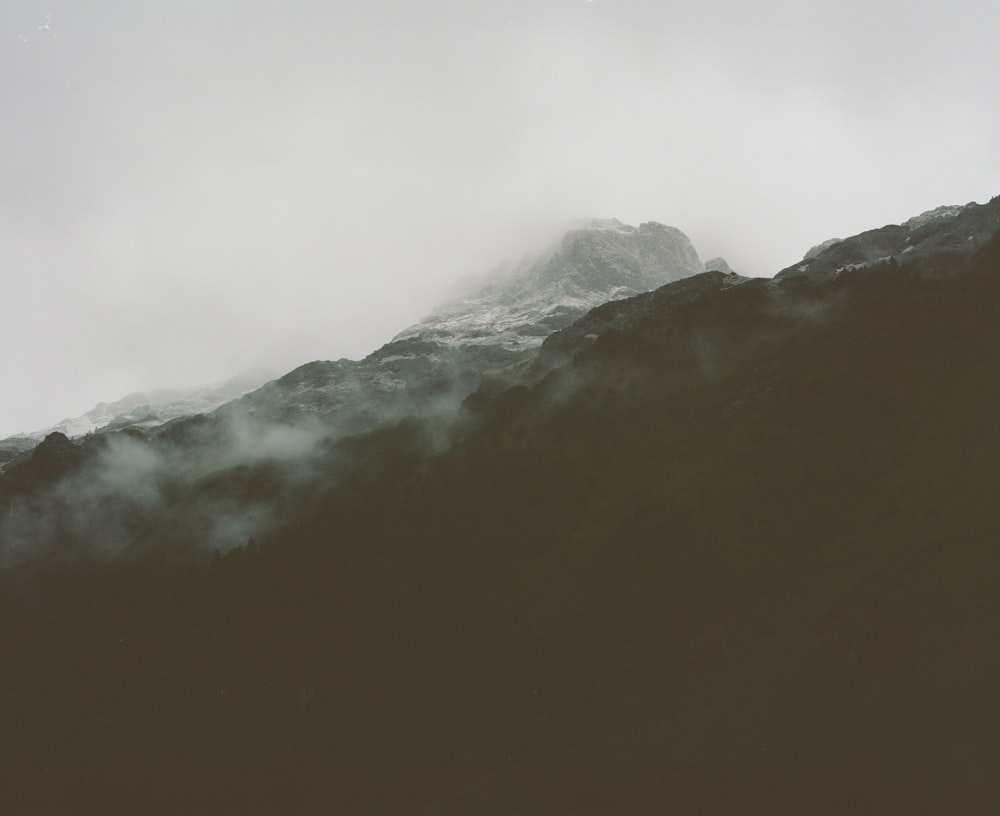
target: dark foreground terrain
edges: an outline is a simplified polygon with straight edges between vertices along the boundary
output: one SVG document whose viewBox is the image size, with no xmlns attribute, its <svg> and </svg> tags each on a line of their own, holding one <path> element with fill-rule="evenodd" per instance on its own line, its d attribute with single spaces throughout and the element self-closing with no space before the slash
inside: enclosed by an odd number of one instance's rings
<svg viewBox="0 0 1000 816">
<path fill-rule="evenodd" d="M 78 554 L 0 572 L 0 796 L 4 813 L 691 814 L 841 814 L 990 813 L 1000 799 L 1000 245 L 995 236 L 971 257 L 910 266 L 896 258 L 824 277 L 788 276 L 772 282 L 709 272 L 596 310 L 547 341 L 536 363 L 536 384 L 477 391 L 446 446 L 430 423 L 414 418 L 348 441 L 353 469 L 324 488 L 322 471 L 278 532 L 211 559 L 172 559 L 154 551 L 116 559 Z M 224 476 L 230 495 L 269 490 L 266 471 Z"/>
</svg>

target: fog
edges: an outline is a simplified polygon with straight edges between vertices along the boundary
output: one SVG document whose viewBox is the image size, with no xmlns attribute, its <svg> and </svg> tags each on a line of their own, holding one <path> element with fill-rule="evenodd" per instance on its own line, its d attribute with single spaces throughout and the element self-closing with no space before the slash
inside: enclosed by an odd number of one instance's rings
<svg viewBox="0 0 1000 816">
<path fill-rule="evenodd" d="M 1000 191 L 1000 111 L 996 104 L 998 6 L 976 2 L 706 2 L 681 6 L 641 0 L 537 0 L 533 2 L 344 2 L 7 0 L 0 7 L 0 299 L 0 436 L 44 427 L 135 390 L 221 381 L 245 368 L 365 355 L 433 308 L 457 280 L 518 254 L 537 232 L 586 215 L 668 223 L 686 231 L 703 259 L 722 254 L 740 274 L 771 275 L 823 240 L 902 220 L 939 204 L 986 200 Z"/>
<path fill-rule="evenodd" d="M 80 463 L 46 485 L 24 488 L 0 499 L 0 567 L 12 564 L 53 563 L 61 559 L 72 562 L 127 555 L 142 557 L 159 548 L 171 558 L 188 559 L 218 550 L 225 552 L 247 541 L 250 536 L 269 534 L 282 519 L 281 510 L 291 501 L 299 512 L 308 508 L 309 490 L 302 489 L 312 480 L 322 480 L 321 489 L 335 483 L 352 462 L 333 443 L 340 434 L 335 424 L 310 420 L 295 426 L 257 422 L 236 408 L 214 421 L 196 421 L 181 434 L 150 439 L 128 433 L 106 434 L 78 443 Z"/>
</svg>

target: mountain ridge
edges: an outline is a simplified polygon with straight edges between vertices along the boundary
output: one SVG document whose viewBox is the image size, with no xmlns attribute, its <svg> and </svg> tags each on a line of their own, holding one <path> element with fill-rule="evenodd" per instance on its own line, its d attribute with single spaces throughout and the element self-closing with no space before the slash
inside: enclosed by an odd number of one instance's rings
<svg viewBox="0 0 1000 816">
<path fill-rule="evenodd" d="M 629 296 L 702 271 L 703 266 L 688 238 L 680 230 L 650 221 L 634 228 L 614 219 L 587 219 L 574 225 L 558 242 L 541 252 L 498 269 L 414 325 L 399 332 L 390 341 L 361 360 L 315 361 L 304 365 L 221 410 L 292 421 L 307 421 L 310 416 L 340 412 L 344 426 L 352 432 L 370 423 L 373 416 L 402 418 L 407 412 L 452 411 L 485 375 L 497 375 L 527 361 L 551 331 L 564 327 L 600 303 Z"/>
<path fill-rule="evenodd" d="M 986 243 L 1000 226 L 1000 197 L 995 197 L 985 204 L 945 205 L 914 216 L 897 225 L 893 224 L 866 231 L 846 239 L 830 239 L 808 250 L 802 261 L 778 272 L 774 278 L 779 279 L 802 275 L 821 280 L 831 280 L 843 271 L 892 260 L 907 262 L 911 266 L 939 263 L 944 257 L 959 260 L 969 257 Z"/>
<path fill-rule="evenodd" d="M 418 381 L 441 379 L 461 368 L 501 369 L 522 360 L 554 329 L 569 323 L 590 308 L 611 299 L 626 297 L 684 276 L 700 272 L 704 268 L 688 238 L 676 228 L 648 221 L 635 228 L 614 219 L 589 218 L 574 222 L 558 241 L 540 252 L 481 277 L 471 290 L 452 298 L 361 360 L 311 361 L 278 377 L 272 372 L 245 372 L 218 385 L 136 392 L 109 403 L 103 402 L 79 417 L 68 418 L 48 428 L 0 440 L 0 469 L 56 430 L 72 438 L 100 430 L 150 430 L 182 418 L 220 410 L 272 417 L 302 418 L 339 409 L 346 403 L 387 404 Z M 459 387 L 467 387 L 476 372 L 464 371 Z M 358 427 L 366 421 L 358 416 L 346 419 L 347 426 Z M 289 403 L 284 409 L 271 403 L 285 400 Z M 417 404 L 424 408 L 427 400 L 417 396 Z"/>
<path fill-rule="evenodd" d="M 713 270 L 590 311 L 548 336 L 530 362 L 532 375 L 481 384 L 449 423 L 416 413 L 340 439 L 315 438 L 289 426 L 250 426 L 251 458 L 182 471 L 189 454 L 217 455 L 197 438 L 198 420 L 184 420 L 160 436 L 105 434 L 102 465 L 57 484 L 43 520 L 63 523 L 58 561 L 0 570 L 0 638 L 6 659 L 0 774 L 8 801 L 44 810 L 133 811 L 155 799 L 161 811 L 346 812 L 363 814 L 576 813 L 981 813 L 996 802 L 1000 612 L 1000 520 L 993 495 L 1000 466 L 1000 332 L 1000 231 L 960 255 L 946 237 L 957 214 L 914 228 L 940 230 L 919 258 L 864 259 L 879 237 L 859 241 L 853 268 L 759 280 Z M 107 542 L 119 517 L 134 547 L 116 558 L 79 547 L 80 535 Z M 145 484 L 158 490 L 156 504 L 126 503 L 121 514 L 101 485 L 112 484 L 131 501 Z M 55 435 L 46 445 L 47 462 L 60 468 L 80 444 Z M 87 510 L 97 523 L 78 527 Z"/>
</svg>

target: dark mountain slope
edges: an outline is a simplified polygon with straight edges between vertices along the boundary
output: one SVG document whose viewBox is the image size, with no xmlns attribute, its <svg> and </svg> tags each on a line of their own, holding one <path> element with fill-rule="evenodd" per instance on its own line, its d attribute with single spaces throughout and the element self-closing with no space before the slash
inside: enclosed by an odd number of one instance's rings
<svg viewBox="0 0 1000 816">
<path fill-rule="evenodd" d="M 996 332 L 1000 265 L 995 245 L 958 276 L 873 268 L 824 286 L 787 287 L 757 281 L 729 288 L 665 322 L 638 317 L 630 329 L 602 336 L 569 370 L 558 372 L 532 392 L 503 396 L 487 430 L 444 458 L 388 525 L 371 524 L 378 500 L 338 536 L 373 535 L 380 556 L 411 581 L 396 603 L 447 620 L 451 609 L 471 629 L 466 684 L 502 712 L 483 732 L 510 738 L 521 787 L 488 776 L 454 794 L 460 802 L 514 796 L 515 810 L 609 812 L 676 807 L 697 812 L 871 812 L 979 808 L 993 795 L 997 770 L 987 740 L 1000 724 L 991 689 L 1000 676 L 994 576 L 1000 564 L 1000 519 L 991 500 L 1000 461 L 994 418 L 1000 406 L 1000 338 Z"/>
<path fill-rule="evenodd" d="M 9 659 L 1 698 L 6 796 L 20 811 L 57 801 L 150 811 L 413 813 L 987 813 L 996 799 L 1000 620 L 1000 519 L 994 499 L 1000 463 L 1000 244 L 995 236 L 967 262 L 870 265 L 822 281 L 800 276 L 773 282 L 709 273 L 594 311 L 545 343 L 536 386 L 484 390 L 468 401 L 460 440 L 441 450 L 418 419 L 346 441 L 359 476 L 317 496 L 311 512 L 270 541 L 254 541 L 201 571 L 138 564 L 2 574 L 0 647 Z"/>
</svg>

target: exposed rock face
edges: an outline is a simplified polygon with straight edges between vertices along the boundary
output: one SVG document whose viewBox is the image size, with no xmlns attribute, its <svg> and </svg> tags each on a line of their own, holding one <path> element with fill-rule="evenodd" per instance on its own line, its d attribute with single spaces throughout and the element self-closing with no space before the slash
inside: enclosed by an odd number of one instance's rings
<svg viewBox="0 0 1000 816">
<path fill-rule="evenodd" d="M 995 198 L 986 205 L 971 203 L 964 206 L 952 205 L 936 208 L 909 219 L 899 225 L 889 225 L 845 239 L 831 239 L 809 250 L 801 262 L 778 272 L 777 278 L 805 275 L 818 280 L 829 280 L 844 271 L 895 259 L 912 267 L 962 260 L 971 256 L 1000 228 L 1000 198 Z"/>
</svg>

